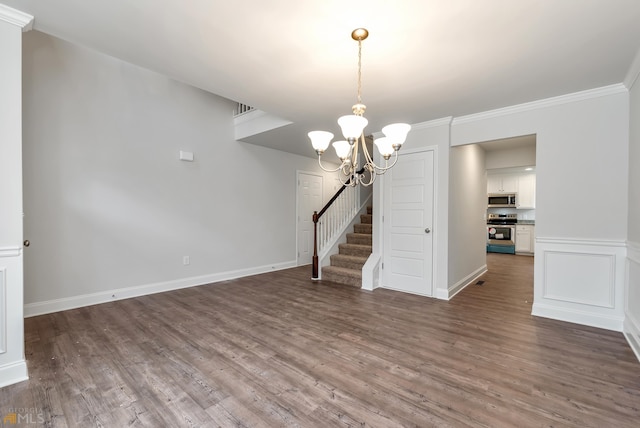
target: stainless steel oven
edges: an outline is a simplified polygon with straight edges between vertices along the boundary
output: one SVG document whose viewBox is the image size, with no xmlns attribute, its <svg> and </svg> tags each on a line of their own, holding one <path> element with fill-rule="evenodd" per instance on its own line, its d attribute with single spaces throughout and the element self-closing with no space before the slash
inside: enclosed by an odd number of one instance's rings
<svg viewBox="0 0 640 428">
<path fill-rule="evenodd" d="M 495 252 L 515 254 L 516 224 L 517 220 L 515 214 L 489 214 L 487 225 L 487 252 Z"/>
</svg>

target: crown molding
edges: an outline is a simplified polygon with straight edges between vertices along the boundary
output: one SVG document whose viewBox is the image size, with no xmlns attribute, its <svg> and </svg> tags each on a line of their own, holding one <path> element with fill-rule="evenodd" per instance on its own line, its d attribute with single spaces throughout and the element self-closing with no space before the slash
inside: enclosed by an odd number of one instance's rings
<svg viewBox="0 0 640 428">
<path fill-rule="evenodd" d="M 21 28 L 23 32 L 29 31 L 33 28 L 33 24 L 34 18 L 33 16 L 19 10 L 11 8 L 5 5 L 0 4 L 0 21 L 4 21 L 17 26 Z"/>
<path fill-rule="evenodd" d="M 619 83 L 603 87 L 592 89 L 582 91 L 564 95 L 535 101 L 469 115 L 453 118 L 452 125 L 468 123 L 518 113 L 554 106 L 616 94 L 629 92 L 624 83 Z"/>
<path fill-rule="evenodd" d="M 631 90 L 633 86 L 637 81 L 640 74 L 640 49 L 638 49 L 634 59 L 628 71 L 624 80 L 624 84 L 627 89 Z"/>
<path fill-rule="evenodd" d="M 412 130 L 416 130 L 432 128 L 443 126 L 449 126 L 453 120 L 453 116 L 449 116 L 438 119 L 417 123 L 412 125 Z"/>
</svg>

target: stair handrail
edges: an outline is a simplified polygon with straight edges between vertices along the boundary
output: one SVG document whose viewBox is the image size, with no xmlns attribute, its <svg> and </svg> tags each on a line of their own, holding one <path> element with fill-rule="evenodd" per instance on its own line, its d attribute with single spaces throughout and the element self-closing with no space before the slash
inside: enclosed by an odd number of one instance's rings
<svg viewBox="0 0 640 428">
<path fill-rule="evenodd" d="M 318 249 L 317 226 L 320 219 L 334 203 L 351 183 L 352 177 L 350 177 L 346 182 L 332 197 L 319 212 L 314 211 L 312 218 L 314 225 L 314 238 L 313 245 L 312 268 L 312 279 L 319 279 L 319 264 Z M 357 175 L 364 173 L 364 167 L 356 172 Z"/>
</svg>

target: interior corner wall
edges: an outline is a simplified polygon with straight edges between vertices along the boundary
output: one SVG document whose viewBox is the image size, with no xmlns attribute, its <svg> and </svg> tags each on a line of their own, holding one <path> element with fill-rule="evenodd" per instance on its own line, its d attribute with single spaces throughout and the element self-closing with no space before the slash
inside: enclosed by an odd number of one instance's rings
<svg viewBox="0 0 640 428">
<path fill-rule="evenodd" d="M 452 146 L 536 133 L 536 231 L 534 297 L 533 314 L 588 325 L 621 331 L 624 314 L 624 273 L 628 207 L 629 139 L 629 94 L 621 84 L 556 99 L 454 119 L 452 127 Z M 607 219 L 604 227 L 597 227 L 603 219 Z"/>
<path fill-rule="evenodd" d="M 637 77 L 630 91 L 630 99 L 629 172 L 629 184 L 628 197 L 629 203 L 628 220 L 626 294 L 624 333 L 637 356 L 640 360 L 640 168 L 637 167 L 640 163 L 640 83 Z"/>
<path fill-rule="evenodd" d="M 449 252 L 448 285 L 449 298 L 454 295 L 476 278 L 486 271 L 486 185 L 485 151 L 478 145 L 466 145 L 451 148 L 449 167 Z"/>
<path fill-rule="evenodd" d="M 327 176 L 325 190 L 333 187 L 334 179 L 319 169 L 316 160 L 235 141 L 232 112 L 235 103 L 155 73 L 38 32 L 24 35 L 24 187 L 25 237 L 32 242 L 25 255 L 25 312 L 32 315 L 186 286 L 196 285 L 296 265 L 296 170 L 311 171 Z M 180 150 L 194 153 L 194 162 L 179 161 Z"/>
</svg>

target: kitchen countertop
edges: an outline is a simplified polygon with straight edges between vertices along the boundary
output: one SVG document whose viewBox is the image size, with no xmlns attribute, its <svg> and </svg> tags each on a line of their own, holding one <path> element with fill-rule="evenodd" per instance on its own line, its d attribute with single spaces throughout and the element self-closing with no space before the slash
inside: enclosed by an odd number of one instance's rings
<svg viewBox="0 0 640 428">
<path fill-rule="evenodd" d="M 535 225 L 535 220 L 518 220 L 517 224 L 520 225 Z"/>
</svg>

